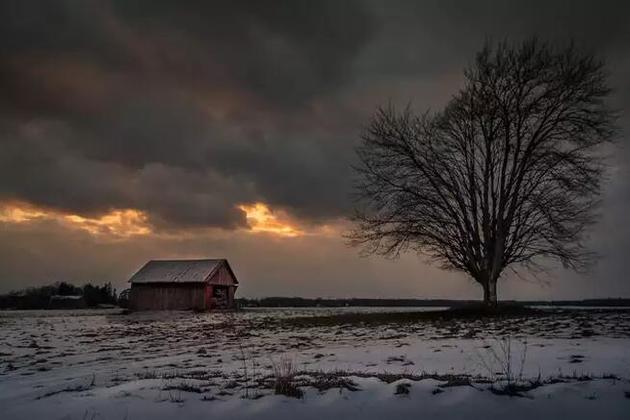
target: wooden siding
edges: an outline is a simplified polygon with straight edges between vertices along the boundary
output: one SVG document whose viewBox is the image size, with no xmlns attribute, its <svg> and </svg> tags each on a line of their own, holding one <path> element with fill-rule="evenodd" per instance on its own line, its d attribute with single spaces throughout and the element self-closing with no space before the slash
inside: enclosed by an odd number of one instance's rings
<svg viewBox="0 0 630 420">
<path fill-rule="evenodd" d="M 222 261 L 212 274 L 205 278 L 203 282 L 167 282 L 156 274 L 156 282 L 145 276 L 141 282 L 132 282 L 129 304 L 131 310 L 197 310 L 230 309 L 235 308 L 234 296 L 238 283 L 226 261 Z M 137 273 L 134 278 L 138 277 Z"/>
<path fill-rule="evenodd" d="M 229 307 L 232 308 L 236 308 L 235 294 L 236 288 L 236 287 L 232 286 L 234 287 L 229 287 L 228 292 L 228 297 Z"/>
<path fill-rule="evenodd" d="M 135 310 L 203 310 L 207 309 L 206 302 L 206 285 L 203 283 L 185 283 L 181 284 L 173 283 L 169 284 L 151 283 L 144 284 L 132 284 L 130 295 L 130 309 Z"/>
<path fill-rule="evenodd" d="M 222 285 L 231 286 L 237 283 L 230 270 L 226 266 L 225 264 L 222 264 L 214 273 L 209 280 L 209 284 L 214 285 Z"/>
</svg>

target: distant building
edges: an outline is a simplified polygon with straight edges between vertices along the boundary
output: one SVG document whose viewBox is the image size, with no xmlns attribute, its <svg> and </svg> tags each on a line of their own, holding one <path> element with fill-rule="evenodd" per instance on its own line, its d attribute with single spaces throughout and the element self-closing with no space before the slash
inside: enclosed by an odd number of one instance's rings
<svg viewBox="0 0 630 420">
<path fill-rule="evenodd" d="M 131 288 L 129 298 L 129 309 L 134 310 L 200 310 L 231 309 L 235 308 L 234 294 L 239 283 L 226 259 L 204 259 L 202 260 L 151 260 L 135 274 L 130 278 Z"/>
<path fill-rule="evenodd" d="M 51 295 L 49 302 L 49 309 L 79 309 L 86 308 L 87 306 L 85 299 L 80 295 Z"/>
</svg>

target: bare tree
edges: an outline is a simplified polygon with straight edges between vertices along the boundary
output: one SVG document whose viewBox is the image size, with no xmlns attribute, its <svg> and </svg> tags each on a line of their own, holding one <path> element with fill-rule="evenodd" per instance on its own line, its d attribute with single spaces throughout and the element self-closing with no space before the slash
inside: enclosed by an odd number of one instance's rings
<svg viewBox="0 0 630 420">
<path fill-rule="evenodd" d="M 356 191 L 360 205 L 354 214 L 355 227 L 349 234 L 351 244 L 362 247 L 364 252 L 393 257 L 410 250 L 432 257 L 444 268 L 464 271 L 483 287 L 485 304 L 493 308 L 497 303 L 497 281 L 508 265 L 535 269 L 545 259 L 558 260 L 564 267 L 579 270 L 587 267 L 594 259 L 583 245 L 585 229 L 595 221 L 604 169 L 603 145 L 611 140 L 615 131 L 615 113 L 604 103 L 609 93 L 603 63 L 573 46 L 558 49 L 534 39 L 517 45 L 506 43 L 485 46 L 465 72 L 465 84 L 441 112 L 414 116 L 409 107 L 399 112 L 391 106 L 379 109 L 368 124 L 357 151 L 359 159 Z"/>
</svg>

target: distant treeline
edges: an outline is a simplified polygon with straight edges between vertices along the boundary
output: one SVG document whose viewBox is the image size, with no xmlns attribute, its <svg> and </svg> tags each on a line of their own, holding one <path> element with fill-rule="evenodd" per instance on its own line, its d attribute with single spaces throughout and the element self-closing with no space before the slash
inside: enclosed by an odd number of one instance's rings
<svg viewBox="0 0 630 420">
<path fill-rule="evenodd" d="M 129 289 L 118 294 L 110 282 L 99 286 L 88 283 L 80 287 L 66 282 L 59 282 L 54 284 L 40 287 L 35 287 L 0 295 L 0 309 L 64 309 L 95 307 L 102 305 L 117 305 L 123 307 L 127 306 L 128 295 Z M 460 307 L 480 303 L 474 300 L 416 299 L 339 298 L 266 297 L 258 299 L 246 298 L 237 298 L 240 307 L 378 307 Z M 591 307 L 595 306 L 608 307 L 630 307 L 630 298 L 607 298 L 605 299 L 567 300 L 559 301 L 501 301 L 505 304 L 519 304 L 532 306 L 541 305 Z"/>
<path fill-rule="evenodd" d="M 241 307 L 359 307 L 413 307 L 417 306 L 430 307 L 460 307 L 478 303 L 480 301 L 466 300 L 428 299 L 383 299 L 361 298 L 335 299 L 290 297 L 266 297 L 268 298 L 253 299 L 243 298 L 237 299 Z M 601 306 L 605 307 L 620 306 L 630 306 L 630 299 L 626 298 L 608 298 L 606 299 L 566 300 L 562 301 L 501 301 L 504 303 L 515 303 L 532 306 L 539 305 L 568 306 Z"/>
<path fill-rule="evenodd" d="M 18 291 L 14 291 L 0 296 L 0 309 L 50 309 L 94 307 L 101 305 L 114 305 L 118 304 L 118 299 L 116 291 L 109 282 L 100 286 L 88 283 L 80 287 L 66 282 L 58 282 L 51 285 L 29 288 Z"/>
</svg>

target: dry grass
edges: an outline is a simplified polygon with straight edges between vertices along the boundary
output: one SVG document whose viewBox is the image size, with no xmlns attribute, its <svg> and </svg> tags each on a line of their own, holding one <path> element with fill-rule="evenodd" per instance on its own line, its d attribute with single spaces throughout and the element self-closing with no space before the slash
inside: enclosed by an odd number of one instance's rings
<svg viewBox="0 0 630 420">
<path fill-rule="evenodd" d="M 505 381 L 509 385 L 523 380 L 523 374 L 527 358 L 527 341 L 514 341 L 510 335 L 506 337 L 495 339 L 483 347 L 484 352 L 478 352 L 478 358 L 482 367 L 487 371 L 489 378 L 495 381 Z"/>
<path fill-rule="evenodd" d="M 510 335 L 494 340 L 483 347 L 484 351 L 477 354 L 480 364 L 487 372 L 489 377 L 493 383 L 489 390 L 498 395 L 524 396 L 523 392 L 536 388 L 542 384 L 539 373 L 539 377 L 533 380 L 524 378 L 523 372 L 526 364 L 528 348 L 527 341 L 514 340 Z"/>
<path fill-rule="evenodd" d="M 274 392 L 278 395 L 283 395 L 296 398 L 303 398 L 303 392 L 296 384 L 295 379 L 297 372 L 292 359 L 286 357 L 282 357 L 279 362 L 274 362 L 272 359 L 272 368 L 274 379 Z"/>
</svg>

